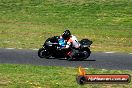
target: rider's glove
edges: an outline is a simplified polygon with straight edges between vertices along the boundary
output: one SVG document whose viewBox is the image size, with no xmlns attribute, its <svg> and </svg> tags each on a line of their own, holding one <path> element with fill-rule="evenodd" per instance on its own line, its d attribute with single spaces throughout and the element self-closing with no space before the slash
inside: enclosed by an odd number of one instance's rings
<svg viewBox="0 0 132 88">
<path fill-rule="evenodd" d="M 71 46 L 67 45 L 66 46 L 65 48 L 69 48 Z"/>
</svg>

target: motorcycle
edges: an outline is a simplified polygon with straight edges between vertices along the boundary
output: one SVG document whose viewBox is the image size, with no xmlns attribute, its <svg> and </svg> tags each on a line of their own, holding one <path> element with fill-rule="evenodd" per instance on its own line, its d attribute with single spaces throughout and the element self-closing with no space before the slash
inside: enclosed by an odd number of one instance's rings
<svg viewBox="0 0 132 88">
<path fill-rule="evenodd" d="M 38 56 L 41 58 L 48 58 L 46 59 L 51 58 L 66 58 L 68 60 L 82 60 L 86 59 L 90 56 L 91 52 L 89 48 L 92 43 L 93 42 L 87 39 L 81 39 L 83 40 L 79 41 L 80 45 L 80 48 L 77 50 L 72 47 L 68 48 L 61 48 L 61 46 L 59 44 L 59 36 L 55 36 L 50 38 L 49 38 L 44 42 L 43 47 L 38 50 Z M 77 51 L 76 53 L 74 52 L 73 54 L 73 51 Z"/>
</svg>

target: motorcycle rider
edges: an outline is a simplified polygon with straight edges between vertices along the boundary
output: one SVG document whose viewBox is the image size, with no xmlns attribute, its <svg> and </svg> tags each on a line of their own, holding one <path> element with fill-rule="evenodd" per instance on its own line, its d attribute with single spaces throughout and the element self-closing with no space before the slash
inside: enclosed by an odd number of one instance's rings
<svg viewBox="0 0 132 88">
<path fill-rule="evenodd" d="M 68 59 L 74 59 L 73 56 L 77 53 L 79 52 L 80 44 L 77 39 L 76 36 L 72 35 L 71 34 L 70 30 L 65 30 L 61 36 L 60 35 L 60 39 L 64 39 L 66 43 L 64 44 L 66 44 L 65 47 L 62 48 L 67 48 L 72 47 L 72 50 L 66 54 L 71 58 Z"/>
</svg>

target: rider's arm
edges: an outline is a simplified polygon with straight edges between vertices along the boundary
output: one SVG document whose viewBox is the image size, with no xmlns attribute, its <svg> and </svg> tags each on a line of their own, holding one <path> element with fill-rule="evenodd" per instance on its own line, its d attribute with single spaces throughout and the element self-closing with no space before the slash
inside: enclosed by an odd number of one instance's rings
<svg viewBox="0 0 132 88">
<path fill-rule="evenodd" d="M 77 39 L 76 36 L 72 36 L 72 44 L 74 48 L 79 48 L 80 46 L 80 44 Z"/>
<path fill-rule="evenodd" d="M 75 36 L 72 36 L 67 42 L 66 48 L 69 48 L 71 45 L 72 43 L 72 47 L 75 48 L 79 48 L 80 46 L 80 44 Z"/>
<path fill-rule="evenodd" d="M 69 48 L 71 46 L 72 42 L 72 38 L 71 38 L 67 41 L 66 48 Z"/>
</svg>

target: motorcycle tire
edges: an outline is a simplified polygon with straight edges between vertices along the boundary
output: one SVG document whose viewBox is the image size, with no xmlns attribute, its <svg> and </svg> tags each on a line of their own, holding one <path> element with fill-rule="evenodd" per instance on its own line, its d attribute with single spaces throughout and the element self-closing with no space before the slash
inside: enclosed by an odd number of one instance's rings
<svg viewBox="0 0 132 88">
<path fill-rule="evenodd" d="M 41 58 L 49 58 L 50 57 L 48 51 L 44 48 L 40 48 L 38 51 L 38 56 Z"/>
<path fill-rule="evenodd" d="M 88 58 L 90 56 L 91 52 L 89 48 L 84 48 L 86 49 L 83 49 L 82 53 L 83 53 L 86 55 L 82 58 L 83 60 Z"/>
</svg>

